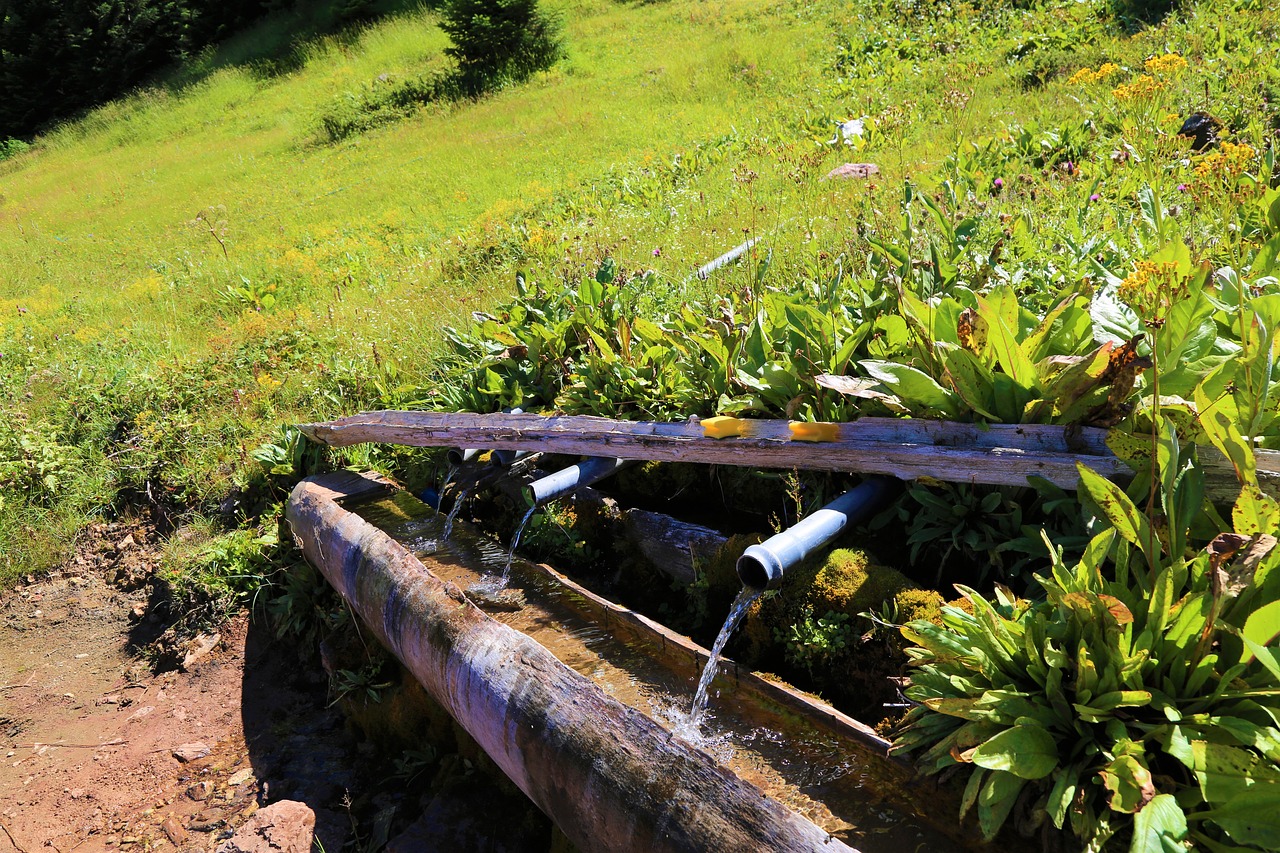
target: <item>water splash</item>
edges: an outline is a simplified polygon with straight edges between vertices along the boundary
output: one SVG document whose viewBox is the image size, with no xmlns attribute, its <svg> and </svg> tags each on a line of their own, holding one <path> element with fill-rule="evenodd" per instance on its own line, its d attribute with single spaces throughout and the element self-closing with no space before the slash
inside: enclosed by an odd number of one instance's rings
<svg viewBox="0 0 1280 853">
<path fill-rule="evenodd" d="M 498 584 L 500 588 L 505 588 L 510 576 L 516 550 L 519 544 L 521 537 L 537 508 L 537 505 L 530 507 L 515 530 L 502 574 Z"/>
<path fill-rule="evenodd" d="M 762 594 L 762 590 L 744 587 L 739 593 L 732 606 L 725 622 L 713 645 L 706 665 L 701 676 L 688 717 L 677 729 L 678 733 L 687 737 L 696 737 L 709 700 L 710 687 L 716 675 L 724 648 L 733 632 L 749 608 Z"/>
<path fill-rule="evenodd" d="M 470 495 L 471 488 L 464 488 L 456 499 L 446 518 L 444 528 L 439 541 L 446 542 L 450 539 L 455 520 L 463 504 Z"/>
</svg>

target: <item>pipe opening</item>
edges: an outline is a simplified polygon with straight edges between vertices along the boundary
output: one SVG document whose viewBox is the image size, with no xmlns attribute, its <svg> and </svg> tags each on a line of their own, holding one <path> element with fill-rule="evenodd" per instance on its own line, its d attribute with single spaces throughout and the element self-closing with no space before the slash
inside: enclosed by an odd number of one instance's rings
<svg viewBox="0 0 1280 853">
<path fill-rule="evenodd" d="M 745 587 L 755 590 L 764 590 L 769 588 L 771 584 L 768 568 L 762 561 L 751 555 L 745 553 L 736 563 L 737 575 Z"/>
</svg>

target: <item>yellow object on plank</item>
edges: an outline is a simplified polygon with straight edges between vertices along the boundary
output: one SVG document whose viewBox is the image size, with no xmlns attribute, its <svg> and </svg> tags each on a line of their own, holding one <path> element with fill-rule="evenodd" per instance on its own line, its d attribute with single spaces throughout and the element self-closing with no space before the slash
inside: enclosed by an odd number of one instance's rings
<svg viewBox="0 0 1280 853">
<path fill-rule="evenodd" d="M 719 439 L 723 438 L 740 436 L 745 426 L 744 420 L 729 416 L 717 416 L 700 421 L 706 437 Z"/>
<path fill-rule="evenodd" d="M 791 422 L 789 426 L 792 441 L 826 442 L 837 441 L 839 437 L 839 424 L 827 422 Z"/>
</svg>

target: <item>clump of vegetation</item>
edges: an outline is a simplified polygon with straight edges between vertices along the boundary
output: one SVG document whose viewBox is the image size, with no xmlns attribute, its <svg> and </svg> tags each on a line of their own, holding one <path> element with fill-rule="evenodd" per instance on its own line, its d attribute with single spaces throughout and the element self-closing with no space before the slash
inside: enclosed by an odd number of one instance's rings
<svg viewBox="0 0 1280 853">
<path fill-rule="evenodd" d="M 1194 448 L 1181 445 L 1174 425 L 1165 421 L 1157 437 L 1159 462 L 1149 469 L 1158 493 L 1161 529 L 1118 487 L 1081 465 L 1082 484 L 1106 520 L 1074 567 L 1055 550 L 1050 573 L 1038 578 L 1045 598 L 1028 602 L 999 587 L 993 599 L 963 587 L 970 609 L 944 608 L 941 625 L 917 621 L 903 628 L 916 669 L 906 694 L 919 705 L 909 713 L 897 747 L 916 751 L 926 770 L 969 769 L 963 809 L 975 807 L 984 834 L 991 839 L 1012 814 L 1024 829 L 1067 829 L 1087 849 L 1102 850 L 1114 839 L 1131 851 L 1161 850 L 1190 843 L 1208 848 L 1274 850 L 1280 839 L 1270 815 L 1279 803 L 1280 664 L 1271 645 L 1280 633 L 1280 556 L 1274 533 L 1280 529 L 1280 503 L 1259 491 L 1250 448 L 1233 429 L 1205 418 L 1206 437 L 1239 461 L 1243 487 L 1231 514 L 1233 526 L 1198 549 L 1191 546 L 1212 510 L 1204 503 L 1205 486 Z"/>
<path fill-rule="evenodd" d="M 468 93 L 483 91 L 505 82 L 520 82 L 536 72 L 549 68 L 563 53 L 561 29 L 555 18 L 540 9 L 537 0 L 447 0 L 441 27 L 454 43 L 445 52 L 457 62 L 460 86 Z"/>
</svg>

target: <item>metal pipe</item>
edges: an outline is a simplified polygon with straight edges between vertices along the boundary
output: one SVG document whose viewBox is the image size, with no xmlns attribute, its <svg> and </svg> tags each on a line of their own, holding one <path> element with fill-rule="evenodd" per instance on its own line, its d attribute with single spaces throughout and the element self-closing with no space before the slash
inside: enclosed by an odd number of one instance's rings
<svg viewBox="0 0 1280 853">
<path fill-rule="evenodd" d="M 786 571 L 811 553 L 831 541 L 851 523 L 855 523 L 870 514 L 876 506 L 888 497 L 895 481 L 879 476 L 867 478 L 856 487 L 788 529 L 771 537 L 763 543 L 748 547 L 736 563 L 737 573 L 744 586 L 756 589 L 773 588 L 780 584 Z"/>
<path fill-rule="evenodd" d="M 490 464 L 502 467 L 509 467 L 514 463 L 533 455 L 534 451 L 496 450 L 491 453 Z"/>
<path fill-rule="evenodd" d="M 451 448 L 446 455 L 447 463 L 452 467 L 458 467 L 464 464 L 472 462 L 482 451 L 475 448 Z"/>
<path fill-rule="evenodd" d="M 568 495 L 580 488 L 590 485 L 615 473 L 624 467 L 634 464 L 635 460 L 627 460 L 604 457 L 589 457 L 580 462 L 535 481 L 524 487 L 524 493 L 530 505 L 536 506 Z"/>
<path fill-rule="evenodd" d="M 708 278 L 711 273 L 737 260 L 760 241 L 762 237 L 754 237 L 734 248 L 699 268 L 695 274 L 697 278 L 704 280 Z"/>
</svg>

